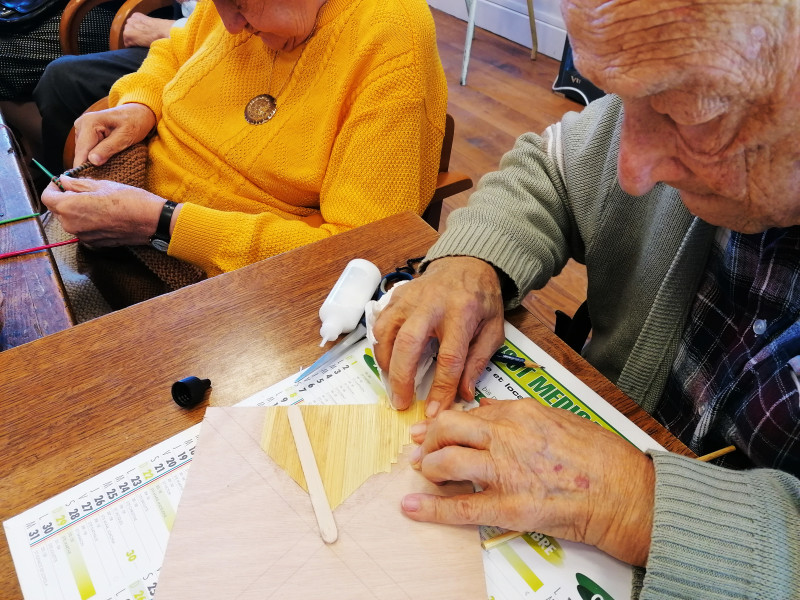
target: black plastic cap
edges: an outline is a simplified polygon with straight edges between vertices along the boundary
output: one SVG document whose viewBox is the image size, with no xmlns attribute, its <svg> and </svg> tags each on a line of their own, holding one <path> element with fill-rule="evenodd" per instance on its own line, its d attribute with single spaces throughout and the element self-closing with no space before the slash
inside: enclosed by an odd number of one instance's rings
<svg viewBox="0 0 800 600">
<path fill-rule="evenodd" d="M 190 376 L 173 383 L 171 392 L 174 400 L 178 405 L 184 408 L 193 408 L 203 401 L 207 390 L 211 389 L 211 383 L 209 379 L 200 379 L 194 376 Z"/>
</svg>

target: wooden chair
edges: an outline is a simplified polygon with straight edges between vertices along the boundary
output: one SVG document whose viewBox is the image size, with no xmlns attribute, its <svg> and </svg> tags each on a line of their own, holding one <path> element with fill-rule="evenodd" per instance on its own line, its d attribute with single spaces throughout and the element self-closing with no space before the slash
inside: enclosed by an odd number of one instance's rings
<svg viewBox="0 0 800 600">
<path fill-rule="evenodd" d="M 464 50 L 462 62 L 462 69 L 460 81 L 460 85 L 465 86 L 466 82 L 472 42 L 474 37 L 474 31 L 478 0 L 465 0 L 467 15 L 467 30 Z M 538 39 L 535 24 L 534 7 L 533 0 L 527 0 L 528 11 L 532 42 L 531 56 L 531 60 L 536 60 L 538 49 Z"/>
<path fill-rule="evenodd" d="M 455 123 L 452 116 L 447 113 L 445 133 L 443 141 L 436 187 L 432 199 L 422 216 L 431 227 L 438 230 L 441 214 L 444 199 L 470 189 L 474 183 L 465 173 L 453 172 L 448 171 L 454 136 Z"/>
<path fill-rule="evenodd" d="M 110 0 L 70 0 L 66 7 L 62 16 L 59 28 L 60 43 L 63 54 L 79 54 L 78 41 L 78 34 L 80 25 L 84 17 L 95 7 Z M 131 14 L 136 13 L 148 14 L 158 9 L 172 6 L 172 0 L 127 0 L 118 10 L 112 22 L 109 37 L 109 50 L 117 50 L 125 47 L 123 41 L 123 33 L 124 25 Z"/>
<path fill-rule="evenodd" d="M 451 115 L 447 113 L 446 120 L 445 135 L 443 141 L 436 187 L 432 199 L 421 217 L 432 227 L 438 230 L 441 213 L 444 199 L 470 189 L 473 183 L 470 177 L 463 173 L 449 171 L 449 165 L 454 135 L 454 120 Z M 63 152 L 64 169 L 72 168 L 74 160 L 75 134 L 74 127 L 68 135 Z M 108 97 L 101 99 L 88 108 L 86 112 L 102 110 L 108 107 Z"/>
</svg>

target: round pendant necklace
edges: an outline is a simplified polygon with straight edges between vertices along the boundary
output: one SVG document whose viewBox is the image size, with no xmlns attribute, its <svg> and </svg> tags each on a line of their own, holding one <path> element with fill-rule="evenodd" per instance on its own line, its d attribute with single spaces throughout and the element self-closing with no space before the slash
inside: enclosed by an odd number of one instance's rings
<svg viewBox="0 0 800 600">
<path fill-rule="evenodd" d="M 244 115 L 247 122 L 254 125 L 262 124 L 268 121 L 274 116 L 277 111 L 277 99 L 270 93 L 258 95 L 251 99 L 245 107 Z M 267 88 L 271 91 L 271 83 L 277 56 L 279 51 L 274 51 L 272 60 L 272 64 Z M 292 76 L 297 63 L 296 62 L 285 83 L 277 94 L 278 96 L 282 93 Z"/>
<path fill-rule="evenodd" d="M 245 107 L 244 114 L 246 121 L 250 124 L 257 125 L 265 123 L 272 119 L 276 113 L 278 108 L 277 103 L 277 97 L 279 97 L 291 80 L 295 69 L 301 60 L 307 46 L 305 46 L 291 70 L 287 79 L 281 88 L 274 96 L 270 93 L 257 95 L 250 100 Z M 327 0 L 319 8 L 314 25 L 311 31 L 302 44 L 306 44 L 315 33 L 319 22 L 319 17 L 323 7 L 327 4 Z M 278 51 L 274 51 L 272 59 L 272 64 L 267 89 L 271 91 L 271 82 L 275 67 Z"/>
<path fill-rule="evenodd" d="M 254 97 L 248 103 L 245 108 L 245 118 L 248 123 L 255 125 L 261 124 L 270 120 L 275 114 L 277 110 L 277 103 L 275 98 L 269 94 L 263 94 Z"/>
</svg>

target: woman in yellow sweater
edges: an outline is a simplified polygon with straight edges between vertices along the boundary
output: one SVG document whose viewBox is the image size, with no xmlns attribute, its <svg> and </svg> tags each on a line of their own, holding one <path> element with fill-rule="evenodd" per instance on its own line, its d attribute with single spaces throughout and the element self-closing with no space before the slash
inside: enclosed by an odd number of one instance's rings
<svg viewBox="0 0 800 600">
<path fill-rule="evenodd" d="M 109 110 L 83 115 L 76 123 L 76 165 L 88 160 L 100 166 L 112 155 L 156 132 L 150 140 L 146 190 L 100 181 L 62 177 L 65 194 L 51 185 L 41 198 L 68 231 L 93 246 L 150 244 L 215 275 L 402 211 L 423 212 L 434 191 L 445 121 L 447 87 L 437 50 L 433 20 L 424 0 L 201 0 L 185 28 L 173 31 L 170 38 L 155 42 L 140 70 L 119 80 L 111 90 Z"/>
</svg>

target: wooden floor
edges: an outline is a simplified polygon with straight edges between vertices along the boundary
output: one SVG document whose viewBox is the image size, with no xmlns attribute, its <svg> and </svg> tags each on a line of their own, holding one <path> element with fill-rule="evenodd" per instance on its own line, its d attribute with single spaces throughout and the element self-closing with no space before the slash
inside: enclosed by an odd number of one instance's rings
<svg viewBox="0 0 800 600">
<path fill-rule="evenodd" d="M 478 28 L 473 41 L 466 86 L 459 83 L 467 23 L 433 8 L 437 32 L 438 46 L 449 87 L 448 111 L 454 118 L 456 126 L 450 170 L 467 173 L 476 183 L 483 174 L 497 169 L 501 156 L 512 147 L 516 138 L 526 131 L 540 132 L 570 110 L 579 111 L 584 107 L 553 93 L 551 89 L 560 62 L 540 54 L 535 62 L 531 60 L 529 49 Z M 571 315 L 586 297 L 586 277 L 584 267 L 571 260 L 563 271 L 542 290 L 529 294 L 523 304 L 543 322 L 553 328 L 555 319 L 554 310 L 559 309 Z M 453 209 L 466 204 L 469 191 L 445 200 L 440 229 L 444 229 L 447 214 Z"/>
</svg>

